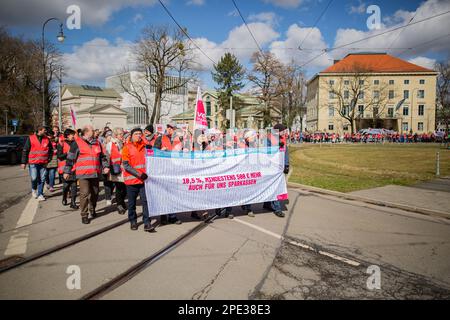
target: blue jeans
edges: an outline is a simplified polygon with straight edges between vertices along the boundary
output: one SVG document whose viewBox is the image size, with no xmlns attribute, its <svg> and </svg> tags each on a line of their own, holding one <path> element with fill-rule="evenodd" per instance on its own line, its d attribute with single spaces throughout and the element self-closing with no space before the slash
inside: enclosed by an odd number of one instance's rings
<svg viewBox="0 0 450 320">
<path fill-rule="evenodd" d="M 145 189 L 145 184 L 138 184 L 134 185 L 126 185 L 127 190 L 128 204 L 128 218 L 131 223 L 137 223 L 136 205 L 136 201 L 139 194 L 142 203 L 143 211 L 143 221 L 145 225 L 150 223 L 150 221 L 148 209 L 146 196 Z"/>
<path fill-rule="evenodd" d="M 267 202 L 264 203 L 264 206 L 269 206 L 270 204 L 270 206 L 274 212 L 280 212 L 282 211 L 281 206 L 281 205 L 280 201 L 276 200 L 275 201 Z"/>
<path fill-rule="evenodd" d="M 57 168 L 47 168 L 47 181 L 48 185 L 52 188 L 54 187 L 55 183 L 56 172 Z"/>
<path fill-rule="evenodd" d="M 46 173 L 47 171 L 45 167 L 39 164 L 29 164 L 29 170 L 31 178 L 32 190 L 37 190 L 37 194 L 38 196 L 43 195 L 44 184 L 46 179 Z"/>
</svg>

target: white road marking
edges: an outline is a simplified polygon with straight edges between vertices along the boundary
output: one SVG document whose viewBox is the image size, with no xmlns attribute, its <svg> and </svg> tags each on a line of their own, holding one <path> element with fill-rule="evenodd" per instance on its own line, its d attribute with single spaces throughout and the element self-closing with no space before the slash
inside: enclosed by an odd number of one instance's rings
<svg viewBox="0 0 450 320">
<path fill-rule="evenodd" d="M 359 262 L 348 259 L 325 251 L 318 251 L 312 247 L 306 244 L 301 243 L 296 241 L 288 241 L 288 243 L 297 246 L 314 252 L 331 258 L 345 263 L 356 267 L 361 265 L 360 264 Z M 233 220 L 247 226 L 271 236 L 278 239 L 282 240 L 286 239 L 284 237 L 280 235 L 263 228 L 242 220 L 238 218 L 234 218 Z"/>
<path fill-rule="evenodd" d="M 38 200 L 33 198 L 30 198 L 19 219 L 17 223 L 16 228 L 17 228 L 32 224 L 34 218 L 37 211 L 38 205 Z"/>
<path fill-rule="evenodd" d="M 17 255 L 21 255 L 25 253 L 27 248 L 28 236 L 29 235 L 28 231 L 21 231 L 20 233 L 12 235 L 8 243 L 8 245 L 5 251 L 4 255 L 7 256 Z"/>
<path fill-rule="evenodd" d="M 4 253 L 5 256 L 16 255 L 21 255 L 25 253 L 27 249 L 27 245 L 29 233 L 28 231 L 22 231 L 12 235 L 9 241 L 6 249 Z M 31 197 L 26 206 L 22 212 L 16 225 L 16 229 L 22 227 L 32 224 L 37 211 L 39 201 Z"/>
</svg>

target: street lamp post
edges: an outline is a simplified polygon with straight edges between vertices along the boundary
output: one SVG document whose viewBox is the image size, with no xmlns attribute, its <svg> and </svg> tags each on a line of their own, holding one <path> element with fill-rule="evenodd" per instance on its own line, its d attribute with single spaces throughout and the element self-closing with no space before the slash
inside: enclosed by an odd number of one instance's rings
<svg viewBox="0 0 450 320">
<path fill-rule="evenodd" d="M 57 39 L 59 42 L 63 42 L 65 38 L 63 31 L 63 25 L 61 21 L 57 18 L 48 18 L 44 23 L 42 27 L 42 52 L 43 74 L 43 81 L 42 88 L 43 92 L 42 95 L 43 95 L 42 99 L 43 105 L 42 103 L 43 109 L 43 126 L 47 125 L 46 124 L 45 117 L 45 94 L 46 90 L 45 86 L 46 80 L 46 71 L 45 50 L 45 34 L 44 36 L 45 28 L 46 24 L 51 21 L 54 20 L 58 21 L 60 24 L 60 31 L 58 34 Z"/>
</svg>

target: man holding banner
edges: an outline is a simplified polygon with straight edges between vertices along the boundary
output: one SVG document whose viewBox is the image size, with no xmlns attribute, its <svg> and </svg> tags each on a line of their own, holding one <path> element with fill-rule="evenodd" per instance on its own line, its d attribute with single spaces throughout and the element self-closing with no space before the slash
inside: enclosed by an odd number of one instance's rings
<svg viewBox="0 0 450 320">
<path fill-rule="evenodd" d="M 142 138 L 143 134 L 141 128 L 136 128 L 131 131 L 131 140 L 122 148 L 122 159 L 124 170 L 124 182 L 127 188 L 128 206 L 128 216 L 131 226 L 130 225 L 131 230 L 137 230 L 138 228 L 137 222 L 136 205 L 137 197 L 140 196 L 143 208 L 143 213 L 144 231 L 154 232 L 155 228 L 151 225 L 149 215 L 144 181 L 148 178 L 145 167 L 145 156 L 146 144 Z"/>
</svg>

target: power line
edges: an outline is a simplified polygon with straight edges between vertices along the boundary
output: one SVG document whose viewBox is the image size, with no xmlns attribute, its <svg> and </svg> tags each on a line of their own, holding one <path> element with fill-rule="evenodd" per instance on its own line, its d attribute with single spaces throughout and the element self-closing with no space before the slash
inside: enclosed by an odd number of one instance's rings
<svg viewBox="0 0 450 320">
<path fill-rule="evenodd" d="M 450 10 L 423 19 L 418 21 L 401 26 L 373 35 L 357 40 L 351 42 L 346 44 L 335 47 L 334 47 L 327 49 L 323 49 L 323 52 L 319 54 L 300 66 L 300 67 L 304 67 L 305 66 L 326 53 L 329 52 L 345 47 L 352 44 L 361 42 L 370 39 L 389 33 L 394 31 L 408 27 L 413 25 L 439 17 L 449 13 L 450 11 Z"/>
<path fill-rule="evenodd" d="M 258 48 L 261 53 L 262 55 L 263 53 L 263 52 L 260 46 L 250 29 L 237 5 L 235 1 L 236 0 L 232 0 L 233 3 L 237 11 L 240 16 L 246 27 L 256 44 Z"/>
<path fill-rule="evenodd" d="M 320 15 L 316 20 L 312 28 L 311 28 L 298 47 L 299 50 L 304 50 L 301 47 L 304 42 L 309 36 L 312 31 L 316 26 L 317 24 L 325 13 L 333 1 L 334 0 L 330 0 L 325 8 L 321 13 Z"/>
<path fill-rule="evenodd" d="M 389 47 L 393 47 L 392 46 L 397 40 L 402 33 L 405 29 L 402 29 L 397 35 L 395 39 L 392 42 Z M 409 21 L 407 25 L 409 25 L 413 20 L 417 14 L 417 10 L 416 13 L 414 15 Z"/>
<path fill-rule="evenodd" d="M 415 48 L 421 47 L 428 44 L 433 42 L 442 38 L 449 37 L 450 35 L 450 33 L 448 33 L 448 34 L 440 36 L 428 41 L 422 43 L 417 45 L 415 45 L 412 47 L 408 48 L 397 55 L 400 56 L 404 54 L 404 53 Z"/>
<path fill-rule="evenodd" d="M 210 60 L 213 64 L 214 65 L 216 64 L 215 61 L 208 56 L 193 40 L 188 34 L 185 29 L 184 27 L 183 29 L 173 16 L 168 9 L 163 3 L 161 0 L 158 0 L 161 5 L 174 22 L 182 32 L 201 53 Z"/>
</svg>

